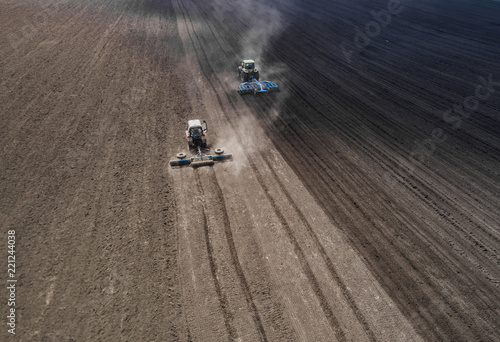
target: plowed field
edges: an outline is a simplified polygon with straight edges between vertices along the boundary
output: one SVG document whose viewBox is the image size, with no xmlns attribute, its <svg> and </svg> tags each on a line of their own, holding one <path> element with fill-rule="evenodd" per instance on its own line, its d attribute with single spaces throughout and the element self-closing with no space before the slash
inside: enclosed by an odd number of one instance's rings
<svg viewBox="0 0 500 342">
<path fill-rule="evenodd" d="M 90 0 L 40 1 L 9 0 L 0 2 L 0 214 L 3 246 L 2 259 L 8 261 L 7 231 L 15 230 L 16 307 L 9 307 L 8 272 L 4 273 L 1 340 L 47 341 L 500 341 L 500 2 L 492 1 L 264 0 Z M 209 152 L 221 146 L 234 160 L 207 167 L 170 167 L 169 162 L 180 150 L 189 154 L 184 134 L 188 119 L 207 119 Z M 240 59 L 255 59 L 262 79 L 278 83 L 279 93 L 239 96 L 236 68 Z M 15 308 L 15 336 L 6 323 L 10 308 Z"/>
</svg>

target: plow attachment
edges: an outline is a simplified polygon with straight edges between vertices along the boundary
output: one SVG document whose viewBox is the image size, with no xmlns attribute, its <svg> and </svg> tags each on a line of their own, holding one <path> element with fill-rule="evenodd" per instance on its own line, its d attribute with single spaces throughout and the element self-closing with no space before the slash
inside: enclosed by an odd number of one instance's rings
<svg viewBox="0 0 500 342">
<path fill-rule="evenodd" d="M 218 155 L 214 155 L 216 156 L 201 154 L 201 153 L 193 157 L 185 159 L 173 160 L 169 162 L 172 167 L 177 166 L 182 166 L 189 165 L 193 167 L 209 166 L 213 165 L 217 161 L 223 161 L 232 158 L 232 154 Z"/>
<path fill-rule="evenodd" d="M 268 81 L 264 81 L 260 82 L 253 78 L 251 82 L 247 82 L 243 83 L 238 86 L 238 92 L 240 95 L 251 94 L 267 93 L 275 91 L 278 91 L 279 89 L 278 85 L 272 82 Z"/>
</svg>

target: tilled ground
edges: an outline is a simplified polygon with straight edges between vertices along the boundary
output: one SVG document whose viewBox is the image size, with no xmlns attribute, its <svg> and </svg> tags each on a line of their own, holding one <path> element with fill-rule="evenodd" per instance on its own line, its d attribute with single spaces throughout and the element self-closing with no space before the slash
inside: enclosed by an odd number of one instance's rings
<svg viewBox="0 0 500 342">
<path fill-rule="evenodd" d="M 0 3 L 1 50 L 0 55 L 1 202 L 2 235 L 16 229 L 16 336 L 9 334 L 5 323 L 1 337 L 29 341 L 492 341 L 500 339 L 499 247 L 500 91 L 498 2 L 403 1 L 398 5 L 383 1 L 210 1 L 188 0 L 27 2 L 19 0 Z M 167 161 L 186 148 L 183 133 L 188 118 L 208 119 L 210 148 L 223 147 L 235 160 L 204 168 L 171 168 Z M 261 69 L 261 78 L 279 83 L 281 92 L 267 96 L 238 96 L 235 61 L 253 57 Z M 8 308 L 5 303 L 1 311 L 6 318 Z"/>
</svg>

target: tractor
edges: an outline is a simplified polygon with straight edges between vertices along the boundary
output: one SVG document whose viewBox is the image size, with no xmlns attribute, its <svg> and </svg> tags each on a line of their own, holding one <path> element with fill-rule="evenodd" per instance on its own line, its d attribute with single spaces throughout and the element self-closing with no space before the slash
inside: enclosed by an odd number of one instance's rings
<svg viewBox="0 0 500 342">
<path fill-rule="evenodd" d="M 197 120 L 189 120 L 188 125 L 185 132 L 188 143 L 189 149 L 206 148 L 207 146 L 207 124 L 205 120 L 195 119 Z"/>
<path fill-rule="evenodd" d="M 213 165 L 215 161 L 223 161 L 232 158 L 232 154 L 224 154 L 224 150 L 221 148 L 215 148 L 215 155 L 204 154 L 202 151 L 208 151 L 207 144 L 207 122 L 204 120 L 197 119 L 193 120 L 189 120 L 185 133 L 188 144 L 189 150 L 196 149 L 196 155 L 192 157 L 188 157 L 186 153 L 180 151 L 177 155 L 177 160 L 172 160 L 169 162 L 172 167 L 179 166 L 190 165 L 193 167 L 206 166 Z"/>
<path fill-rule="evenodd" d="M 279 87 L 276 83 L 268 81 L 259 82 L 259 71 L 255 68 L 255 64 L 254 60 L 249 59 L 240 61 L 237 70 L 237 75 L 243 82 L 238 87 L 238 92 L 240 95 L 249 94 L 263 94 L 272 92 L 279 91 Z"/>
<path fill-rule="evenodd" d="M 237 75 L 239 79 L 240 78 L 242 82 L 248 82 L 254 79 L 258 81 L 259 79 L 259 72 L 256 67 L 255 69 L 255 64 L 254 60 L 242 60 L 239 64 L 237 71 Z"/>
</svg>

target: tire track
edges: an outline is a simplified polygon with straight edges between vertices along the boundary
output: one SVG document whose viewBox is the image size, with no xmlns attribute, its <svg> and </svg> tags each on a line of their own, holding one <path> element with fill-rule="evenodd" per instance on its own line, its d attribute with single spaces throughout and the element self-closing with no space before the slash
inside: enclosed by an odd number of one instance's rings
<svg viewBox="0 0 500 342">
<path fill-rule="evenodd" d="M 326 318 L 335 334 L 337 341 L 347 341 L 345 334 L 338 320 L 334 314 L 334 312 L 320 287 L 319 283 L 310 266 L 305 256 L 304 252 L 295 236 L 284 215 L 273 198 L 270 190 L 265 183 L 264 178 L 256 166 L 253 159 L 248 158 L 250 165 L 255 174 L 257 179 L 274 211 L 294 248 L 294 250 L 298 258 L 304 273 L 312 287 Z"/>
<path fill-rule="evenodd" d="M 288 202 L 293 208 L 303 225 L 307 230 L 314 241 L 317 249 L 336 284 L 340 289 L 348 304 L 359 322 L 362 326 L 370 341 L 377 341 L 376 337 L 363 314 L 356 304 L 356 303 L 349 291 L 337 272 L 331 259 L 326 252 L 317 235 L 314 231 L 303 213 L 293 200 L 289 192 L 272 167 L 270 162 L 267 156 L 265 156 L 261 153 L 262 158 L 265 162 L 273 177 L 280 189 L 285 195 Z"/>
<path fill-rule="evenodd" d="M 221 208 L 224 224 L 224 230 L 226 239 L 229 249 L 232 263 L 235 268 L 242 290 L 245 296 L 245 299 L 255 325 L 259 333 L 259 341 L 267 342 L 268 341 L 259 313 L 257 309 L 247 280 L 245 276 L 239 259 L 234 241 L 231 227 L 223 193 L 215 174 L 215 172 L 212 167 L 210 170 L 210 181 L 215 185 L 216 191 L 216 197 L 220 199 L 221 204 Z"/>
<path fill-rule="evenodd" d="M 202 208 L 201 213 L 203 224 L 203 231 L 204 231 L 206 247 L 209 261 L 212 278 L 220 304 L 220 308 L 223 314 L 224 323 L 228 335 L 231 341 L 234 341 L 237 337 L 237 333 L 232 321 L 233 314 L 229 310 L 228 300 L 222 290 L 222 288 L 218 278 L 218 267 L 215 261 L 212 243 L 211 244 L 210 235 L 204 200 L 205 196 L 203 189 L 202 184 L 198 170 L 194 170 L 194 174 L 197 188 L 201 190 L 202 199 L 201 204 Z"/>
</svg>

